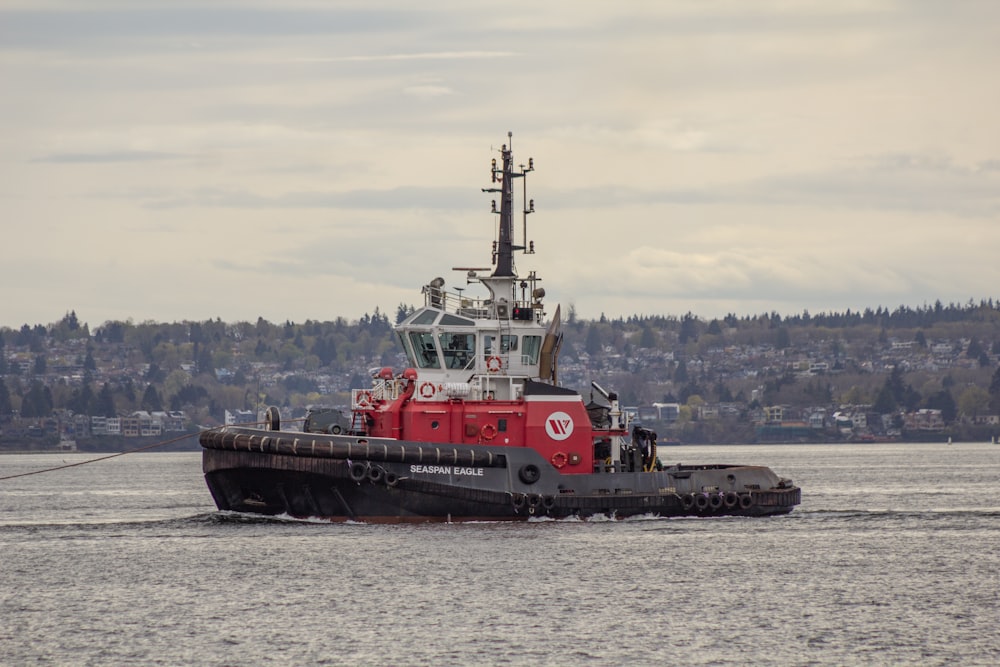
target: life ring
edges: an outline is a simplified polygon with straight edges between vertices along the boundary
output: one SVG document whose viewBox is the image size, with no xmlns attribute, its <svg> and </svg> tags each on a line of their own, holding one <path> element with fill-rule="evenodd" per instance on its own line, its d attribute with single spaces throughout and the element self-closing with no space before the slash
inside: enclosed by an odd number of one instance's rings
<svg viewBox="0 0 1000 667">
<path fill-rule="evenodd" d="M 498 356 L 491 356 L 487 359 L 486 364 L 488 372 L 493 373 L 499 372 L 502 367 L 502 359 Z"/>
<path fill-rule="evenodd" d="M 426 381 L 420 385 L 420 393 L 421 397 L 425 398 L 429 398 L 433 397 L 436 391 L 435 384 Z"/>
<path fill-rule="evenodd" d="M 497 430 L 496 426 L 490 423 L 488 423 L 483 425 L 480 431 L 480 434 L 483 439 L 487 441 L 492 440 L 497 434 Z"/>
<path fill-rule="evenodd" d="M 364 409 L 371 407 L 373 401 L 372 396 L 370 392 L 365 390 L 358 393 L 356 399 L 356 404 L 359 408 Z"/>
<path fill-rule="evenodd" d="M 566 454 L 560 451 L 553 454 L 550 460 L 553 466 L 557 468 L 562 468 L 567 464 L 568 458 Z"/>
</svg>

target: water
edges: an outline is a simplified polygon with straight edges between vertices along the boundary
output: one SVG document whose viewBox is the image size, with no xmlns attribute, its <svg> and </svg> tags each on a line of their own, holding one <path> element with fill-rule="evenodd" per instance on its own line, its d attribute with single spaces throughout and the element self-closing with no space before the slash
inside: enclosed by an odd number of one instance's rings
<svg viewBox="0 0 1000 667">
<path fill-rule="evenodd" d="M 992 665 L 1000 661 L 1000 445 L 882 445 L 673 447 L 660 450 L 665 462 L 764 463 L 803 486 L 803 504 L 787 517 L 576 521 L 377 526 L 249 518 L 217 512 L 201 478 L 199 453 L 135 454 L 85 466 L 0 482 L 0 665 L 345 665 L 368 664 L 421 665 L 736 665 L 781 663 L 799 665 Z M 88 458 L 75 455 L 2 455 L 0 477 Z"/>
</svg>

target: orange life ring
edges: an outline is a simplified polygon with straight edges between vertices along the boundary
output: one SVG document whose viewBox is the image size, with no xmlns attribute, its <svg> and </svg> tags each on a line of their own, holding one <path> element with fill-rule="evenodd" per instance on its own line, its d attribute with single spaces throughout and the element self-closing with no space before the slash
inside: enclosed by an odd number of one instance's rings
<svg viewBox="0 0 1000 667">
<path fill-rule="evenodd" d="M 357 396 L 356 401 L 356 405 L 360 408 L 364 409 L 369 407 L 373 404 L 373 400 L 372 396 L 370 392 L 366 390 L 360 392 Z"/>
<path fill-rule="evenodd" d="M 429 382 L 423 382 L 420 387 L 420 395 L 424 398 L 430 398 L 434 396 L 436 389 L 433 383 Z"/>
<path fill-rule="evenodd" d="M 557 468 L 561 468 L 565 466 L 568 460 L 568 458 L 566 454 L 560 451 L 553 454 L 551 458 L 552 465 Z"/>
<path fill-rule="evenodd" d="M 480 432 L 482 438 L 487 441 L 492 440 L 497 434 L 497 429 L 495 425 L 488 423 L 483 425 Z"/>
<path fill-rule="evenodd" d="M 486 364 L 488 372 L 494 373 L 500 371 L 502 367 L 502 359 L 498 356 L 490 356 L 487 360 Z"/>
</svg>

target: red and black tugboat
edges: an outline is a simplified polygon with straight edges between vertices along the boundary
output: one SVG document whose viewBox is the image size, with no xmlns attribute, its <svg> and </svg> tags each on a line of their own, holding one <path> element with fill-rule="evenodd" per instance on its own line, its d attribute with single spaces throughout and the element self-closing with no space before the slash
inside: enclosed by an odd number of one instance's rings
<svg viewBox="0 0 1000 667">
<path fill-rule="evenodd" d="M 376 522 L 487 520 L 604 516 L 616 518 L 647 514 L 665 516 L 771 515 L 789 513 L 801 500 L 801 490 L 766 467 L 737 465 L 660 465 L 654 432 L 631 423 L 616 394 L 592 383 L 597 396 L 588 403 L 579 392 L 558 385 L 558 355 L 561 339 L 559 306 L 548 318 L 536 273 L 518 276 L 514 253 L 534 253 L 533 242 L 514 239 L 514 182 L 533 170 L 533 160 L 515 169 L 510 143 L 500 149 L 501 163 L 493 160 L 490 191 L 500 198 L 498 237 L 494 243 L 492 268 L 457 268 L 466 284 L 485 288 L 480 298 L 459 289 L 449 291 L 438 277 L 423 287 L 424 305 L 395 328 L 410 365 L 399 372 L 387 367 L 375 373 L 371 387 L 353 390 L 350 427 L 334 426 L 326 433 L 282 429 L 277 409 L 269 408 L 264 429 L 234 426 L 202 432 L 203 468 L 209 488 L 219 509 L 262 514 Z M 524 221 L 535 206 L 525 198 Z"/>
</svg>

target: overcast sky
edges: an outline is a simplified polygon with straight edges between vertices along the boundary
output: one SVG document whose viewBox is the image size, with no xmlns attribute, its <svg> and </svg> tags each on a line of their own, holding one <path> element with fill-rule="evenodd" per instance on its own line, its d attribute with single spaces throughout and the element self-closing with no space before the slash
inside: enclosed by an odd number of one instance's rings
<svg viewBox="0 0 1000 667">
<path fill-rule="evenodd" d="M 55 323 L 70 309 L 93 328 L 108 320 L 328 320 L 423 303 L 419 287 L 437 275 L 460 287 L 464 281 L 451 267 L 489 265 L 495 218 L 490 212 L 489 163 L 511 130 L 516 161 L 536 163 L 527 185 L 536 205 L 527 230 L 538 254 L 515 260 L 520 271 L 537 270 L 550 297 L 581 316 L 783 314 L 959 302 L 1000 296 L 1000 2 L 970 0 L 547 2 L 387 1 L 0 0 L 0 327 Z"/>
</svg>

